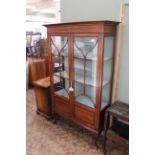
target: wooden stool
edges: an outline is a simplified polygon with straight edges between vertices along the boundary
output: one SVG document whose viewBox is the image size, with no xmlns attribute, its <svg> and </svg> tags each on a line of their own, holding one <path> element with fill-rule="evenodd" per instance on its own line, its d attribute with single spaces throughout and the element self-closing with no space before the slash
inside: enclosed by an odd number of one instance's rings
<svg viewBox="0 0 155 155">
<path fill-rule="evenodd" d="M 129 121 L 129 105 L 122 102 L 116 101 L 115 104 L 111 105 L 105 112 L 104 127 L 104 132 L 103 149 L 106 154 L 106 140 L 109 139 L 122 143 L 124 143 L 128 144 L 128 139 L 125 138 L 120 136 L 120 135 L 112 130 L 112 128 L 109 128 L 108 122 L 108 118 L 113 117 L 111 118 L 122 120 L 122 121 L 127 123 L 128 125 Z"/>
</svg>

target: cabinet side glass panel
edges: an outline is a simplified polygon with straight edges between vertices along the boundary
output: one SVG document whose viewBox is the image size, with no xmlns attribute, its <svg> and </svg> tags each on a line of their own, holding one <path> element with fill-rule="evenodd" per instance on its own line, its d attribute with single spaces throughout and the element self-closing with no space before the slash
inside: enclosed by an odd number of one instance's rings
<svg viewBox="0 0 155 155">
<path fill-rule="evenodd" d="M 101 110 L 105 108 L 109 103 L 110 95 L 111 79 L 112 69 L 112 65 L 113 49 L 113 37 L 105 37 L 104 40 L 104 52 L 103 56 L 104 55 L 103 59 L 104 61 L 103 74 L 102 78 L 103 76 L 102 93 L 101 108 Z"/>
<path fill-rule="evenodd" d="M 54 81 L 54 93 L 57 95 L 62 96 L 66 98 L 69 98 L 69 77 L 68 60 L 68 40 L 66 36 L 53 36 L 51 37 L 52 53 L 51 52 L 53 61 L 52 59 L 53 65 L 52 63 L 53 69 L 53 76 L 52 74 Z"/>
<path fill-rule="evenodd" d="M 79 103 L 92 108 L 95 108 L 96 102 L 95 104 L 96 94 L 96 76 L 97 58 L 98 42 L 97 37 L 75 37 L 74 40 L 74 79 L 75 99 L 76 103 Z"/>
</svg>

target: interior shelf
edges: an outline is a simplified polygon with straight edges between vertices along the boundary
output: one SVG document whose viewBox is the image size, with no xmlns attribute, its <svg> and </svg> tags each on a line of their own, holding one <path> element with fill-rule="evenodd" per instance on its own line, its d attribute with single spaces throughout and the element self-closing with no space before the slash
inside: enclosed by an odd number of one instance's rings
<svg viewBox="0 0 155 155">
<path fill-rule="evenodd" d="M 60 71 L 62 72 L 58 72 L 54 73 L 54 76 L 60 77 L 64 78 L 69 79 L 68 75 L 66 71 Z"/>
<path fill-rule="evenodd" d="M 88 57 L 87 55 L 86 60 L 94 61 L 98 61 L 97 60 L 96 56 L 92 56 L 91 58 L 90 56 Z M 85 59 L 83 57 L 79 55 L 80 56 L 74 56 L 75 59 Z"/>
<path fill-rule="evenodd" d="M 80 96 L 75 99 L 76 103 L 78 102 L 79 103 L 94 109 L 95 107 L 93 103 L 90 101 L 92 100 L 90 100 L 84 96 Z M 69 97 L 67 93 L 64 89 L 62 89 L 60 90 L 55 92 L 57 95 L 66 97 L 67 99 Z M 102 101 L 101 104 L 101 109 L 100 107 L 101 111 L 108 105 L 108 102 Z"/>
<path fill-rule="evenodd" d="M 92 56 L 88 56 L 87 55 L 86 60 L 93 61 L 97 61 L 97 60 L 96 56 L 90 55 Z M 104 61 L 107 61 L 112 60 L 112 57 L 104 57 Z M 81 56 L 74 56 L 75 59 L 85 59 Z"/>
<path fill-rule="evenodd" d="M 59 63 L 54 63 L 54 67 L 62 67 L 64 65 Z"/>
<path fill-rule="evenodd" d="M 95 78 L 86 77 L 85 82 L 85 84 L 91 86 L 96 87 L 95 81 L 96 83 L 95 79 L 94 81 Z M 54 76 L 61 77 L 67 79 L 69 79 L 68 75 L 66 71 L 61 71 L 61 75 L 60 72 L 54 73 Z M 77 75 L 75 74 L 76 79 L 75 77 L 74 81 L 79 83 L 84 84 L 84 77 L 80 75 Z M 109 81 L 103 81 L 102 87 L 103 85 L 103 87 L 109 83 Z"/>
<path fill-rule="evenodd" d="M 91 101 L 87 100 L 86 99 L 86 98 L 81 96 L 81 97 L 76 100 L 78 102 L 84 105 L 94 109 L 95 107 Z M 101 111 L 109 104 L 106 102 L 102 102 L 100 110 Z"/>
<path fill-rule="evenodd" d="M 84 70 L 84 66 L 77 64 L 76 65 L 74 69 L 75 72 L 75 69 L 82 70 Z M 87 71 L 91 71 L 91 68 L 90 68 L 86 66 L 85 70 Z M 68 65 L 65 65 L 65 67 L 68 71 L 69 69 Z"/>
<path fill-rule="evenodd" d="M 62 89 L 58 91 L 55 91 L 55 95 L 56 94 L 60 96 L 64 96 L 62 97 L 68 98 L 69 97 L 67 93 L 64 89 Z"/>
<path fill-rule="evenodd" d="M 92 57 L 86 57 L 86 60 L 93 61 L 97 61 L 97 58 L 95 56 L 93 59 L 93 55 Z M 104 61 L 107 61 L 112 60 L 112 57 L 104 57 Z M 75 56 L 74 56 L 75 59 L 82 59 L 83 60 L 85 58 L 78 56 L 79 57 Z"/>
<path fill-rule="evenodd" d="M 112 60 L 112 57 L 104 57 L 104 61 L 107 61 Z"/>
<path fill-rule="evenodd" d="M 75 101 L 89 107 L 94 109 L 95 107 L 91 100 L 90 101 L 87 97 L 83 96 L 80 96 L 76 98 Z"/>
<path fill-rule="evenodd" d="M 86 57 L 86 60 L 93 61 L 97 61 L 97 59 L 96 55 L 90 54 Z M 84 57 L 80 56 L 82 55 L 77 54 L 73 56 L 75 57 L 73 58 L 78 59 L 84 59 Z M 107 61 L 112 60 L 112 57 L 104 57 L 104 61 Z M 68 55 L 67 55 L 63 53 L 62 52 L 61 56 L 68 57 Z M 57 56 L 58 58 L 58 55 L 54 55 L 53 53 L 53 56 Z"/>
<path fill-rule="evenodd" d="M 79 103 L 94 109 L 95 107 L 93 103 L 90 101 L 92 100 L 90 100 L 84 96 L 80 96 L 76 98 L 75 101 Z M 69 97 L 67 93 L 64 89 L 62 89 L 60 90 L 55 92 L 56 95 L 62 96 L 66 98 L 68 98 Z"/>
</svg>

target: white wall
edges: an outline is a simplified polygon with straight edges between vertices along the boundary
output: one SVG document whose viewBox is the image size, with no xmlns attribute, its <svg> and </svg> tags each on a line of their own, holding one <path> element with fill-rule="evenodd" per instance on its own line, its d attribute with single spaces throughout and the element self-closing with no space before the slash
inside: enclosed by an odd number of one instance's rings
<svg viewBox="0 0 155 155">
<path fill-rule="evenodd" d="M 125 11 L 125 15 L 123 29 L 122 41 L 121 58 L 120 69 L 118 90 L 117 99 L 119 99 L 120 100 L 128 103 L 129 101 L 129 6 L 127 6 Z"/>
<path fill-rule="evenodd" d="M 67 22 L 80 21 L 99 20 L 111 20 L 118 21 L 119 19 L 120 7 L 120 3 L 124 0 L 61 0 L 61 22 Z M 120 76 L 119 81 L 118 94 L 117 99 L 128 103 L 129 101 L 129 41 L 128 36 L 129 38 L 128 27 L 128 18 L 126 18 L 125 23 L 126 21 L 125 26 L 123 32 L 123 42 L 121 59 Z M 128 3 L 128 0 L 123 1 Z"/>
<path fill-rule="evenodd" d="M 61 22 L 66 22 L 79 21 L 98 20 L 105 19 L 118 20 L 119 18 L 119 13 L 120 1 L 122 0 L 61 0 Z"/>
</svg>

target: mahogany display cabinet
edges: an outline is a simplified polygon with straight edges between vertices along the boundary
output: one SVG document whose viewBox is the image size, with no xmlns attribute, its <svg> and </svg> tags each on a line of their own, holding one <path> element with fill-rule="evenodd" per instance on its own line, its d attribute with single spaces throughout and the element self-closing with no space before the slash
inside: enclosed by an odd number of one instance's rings
<svg viewBox="0 0 155 155">
<path fill-rule="evenodd" d="M 116 29 L 119 22 L 109 21 L 90 21 L 86 22 L 62 23 L 58 24 L 43 25 L 47 28 L 48 38 L 48 49 L 50 64 L 49 68 L 50 68 L 51 93 L 52 105 L 52 113 L 65 118 L 91 131 L 96 135 L 100 134 L 102 130 L 105 108 L 110 104 L 111 100 L 114 68 L 115 43 L 116 37 Z M 57 77 L 59 79 L 60 85 L 58 85 L 58 89 L 54 89 L 54 77 Z"/>
</svg>

